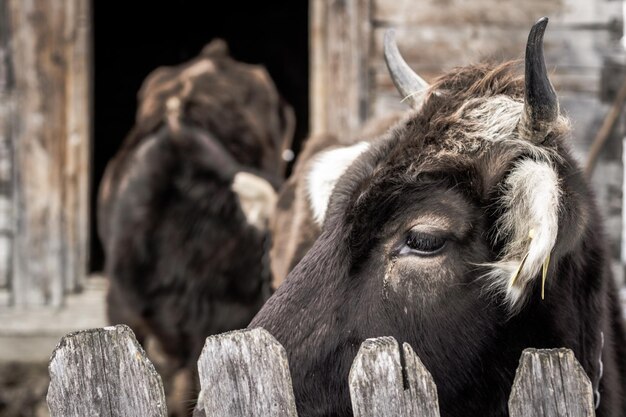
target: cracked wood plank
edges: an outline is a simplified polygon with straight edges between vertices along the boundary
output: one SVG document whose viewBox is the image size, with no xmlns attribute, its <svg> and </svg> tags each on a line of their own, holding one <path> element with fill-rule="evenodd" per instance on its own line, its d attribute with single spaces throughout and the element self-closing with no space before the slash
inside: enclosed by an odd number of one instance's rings
<svg viewBox="0 0 626 417">
<path fill-rule="evenodd" d="M 123 325 L 71 333 L 63 338 L 53 353 L 49 366 L 51 380 L 47 397 L 51 417 L 82 417 L 89 416 L 112 417 L 167 417 L 167 412 L 162 382 L 154 367 L 128 327 Z"/>
<path fill-rule="evenodd" d="M 583 369 L 571 350 L 562 348 L 545 350 L 526 349 L 522 354 L 509 400 L 509 412 L 511 417 L 590 417 L 595 416 L 592 386 L 590 381 Z"/>
<path fill-rule="evenodd" d="M 439 411 L 437 389 L 430 373 L 424 366 L 409 344 L 403 343 L 402 352 L 405 364 L 404 375 L 401 362 L 399 346 L 396 340 L 390 336 L 372 339 L 368 339 L 362 344 L 350 370 L 349 381 L 354 417 L 372 417 L 376 416 L 395 417 L 404 416 L 439 417 Z"/>
<path fill-rule="evenodd" d="M 262 328 L 248 330 L 239 330 L 208 337 L 198 364 L 201 388 L 194 417 L 214 416 L 227 417 L 267 417 L 297 417 L 295 403 L 286 351 L 278 341 Z"/>
</svg>

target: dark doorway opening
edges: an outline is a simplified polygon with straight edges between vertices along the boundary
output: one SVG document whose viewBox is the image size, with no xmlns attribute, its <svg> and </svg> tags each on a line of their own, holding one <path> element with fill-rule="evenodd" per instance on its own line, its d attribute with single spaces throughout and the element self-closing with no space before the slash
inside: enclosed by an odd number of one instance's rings
<svg viewBox="0 0 626 417">
<path fill-rule="evenodd" d="M 94 55 L 94 141 L 92 148 L 91 237 L 90 271 L 103 270 L 103 254 L 96 230 L 96 202 L 97 190 L 107 163 L 114 155 L 133 124 L 136 107 L 136 94 L 144 78 L 154 69 L 163 65 L 175 65 L 192 58 L 213 38 L 220 37 L 228 42 L 231 54 L 235 59 L 245 62 L 265 65 L 282 95 L 295 108 L 297 124 L 293 150 L 297 152 L 308 130 L 308 0 L 278 0 L 270 2 L 232 0 L 219 2 L 180 0 L 175 2 L 135 0 L 122 3 L 110 1 L 93 1 Z"/>
</svg>

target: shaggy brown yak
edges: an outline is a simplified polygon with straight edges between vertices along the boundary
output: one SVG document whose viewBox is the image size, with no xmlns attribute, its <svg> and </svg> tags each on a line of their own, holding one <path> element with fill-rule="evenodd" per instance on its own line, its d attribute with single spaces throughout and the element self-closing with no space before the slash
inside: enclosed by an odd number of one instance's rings
<svg viewBox="0 0 626 417">
<path fill-rule="evenodd" d="M 412 102 L 414 110 L 386 134 L 350 146 L 318 152 L 308 163 L 308 171 L 300 175 L 307 199 L 307 211 L 294 216 L 309 216 L 318 227 L 310 245 L 303 238 L 285 262 L 296 265 L 249 326 L 265 328 L 281 342 L 288 352 L 299 417 L 352 416 L 347 375 L 360 344 L 369 337 L 389 336 L 410 344 L 431 372 L 437 385 L 442 417 L 495 417 L 508 415 L 507 401 L 521 352 L 526 348 L 570 347 L 587 372 L 599 397 L 598 417 L 626 417 L 626 339 L 600 218 L 589 186 L 569 149 L 570 125 L 562 113 L 545 68 L 542 41 L 547 22 L 545 17 L 533 26 L 527 43 L 524 78 L 517 75 L 516 64 L 470 66 L 453 70 L 429 86 L 401 59 L 391 33 L 385 37 L 385 55 L 391 75 L 401 94 Z M 283 209 L 299 195 L 283 195 Z"/>
<path fill-rule="evenodd" d="M 108 315 L 111 322 L 129 324 L 142 342 L 148 334 L 154 336 L 172 364 L 193 374 L 206 336 L 246 326 L 269 295 L 269 268 L 264 260 L 267 220 L 275 203 L 275 193 L 272 186 L 280 183 L 284 170 L 281 154 L 290 144 L 293 127 L 292 110 L 282 102 L 273 83 L 263 68 L 237 62 L 229 57 L 224 42 L 216 41 L 207 46 L 197 58 L 180 66 L 156 69 L 146 80 L 139 94 L 139 107 L 135 126 L 115 158 L 108 167 L 100 189 L 99 212 L 99 231 L 106 254 L 105 271 L 111 283 L 108 299 Z"/>
</svg>

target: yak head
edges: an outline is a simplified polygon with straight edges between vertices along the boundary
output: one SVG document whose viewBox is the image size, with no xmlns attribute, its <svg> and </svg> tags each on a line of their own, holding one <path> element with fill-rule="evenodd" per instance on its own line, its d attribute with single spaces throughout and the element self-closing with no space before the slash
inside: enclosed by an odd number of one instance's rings
<svg viewBox="0 0 626 417">
<path fill-rule="evenodd" d="M 143 131 L 150 131 L 173 113 L 182 117 L 181 121 L 212 133 L 238 163 L 280 177 L 284 176 L 285 163 L 280 154 L 290 147 L 295 126 L 295 120 L 292 109 L 280 96 L 271 78 L 263 66 L 239 62 L 230 57 L 227 45 L 223 40 L 217 39 L 206 45 L 197 57 L 179 66 L 157 68 L 147 77 L 138 94 L 139 104 L 135 124 Z"/>
<path fill-rule="evenodd" d="M 543 59 L 543 35 L 548 22 L 544 17 L 532 27 L 526 48 L 525 71 L 518 71 L 517 63 L 471 66 L 454 70 L 429 85 L 409 68 L 399 54 L 391 31 L 385 35 L 385 57 L 394 83 L 414 108 L 402 121 L 381 138 L 322 153 L 314 163 L 308 181 L 312 212 L 322 231 L 314 244 L 249 326 L 265 328 L 283 344 L 288 352 L 298 408 L 302 416 L 351 416 L 347 382 L 349 367 L 363 339 L 387 335 L 411 344 L 432 374 L 438 386 L 442 415 L 506 415 L 506 402 L 521 350 L 527 347 L 570 346 L 575 349 L 579 334 L 577 311 L 585 296 L 573 294 L 575 284 L 565 276 L 600 253 L 590 240 L 581 258 L 572 255 L 581 249 L 589 230 L 597 228 L 586 184 L 568 149 L 569 122 L 562 114 Z"/>
</svg>

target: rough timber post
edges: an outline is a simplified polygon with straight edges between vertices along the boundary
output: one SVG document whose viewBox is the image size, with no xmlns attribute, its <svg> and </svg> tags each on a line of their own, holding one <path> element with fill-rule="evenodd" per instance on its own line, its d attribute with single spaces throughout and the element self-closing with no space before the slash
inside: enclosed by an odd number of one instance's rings
<svg viewBox="0 0 626 417">
<path fill-rule="evenodd" d="M 52 1 L 48 0 L 0 0 L 0 59 L 0 138 L 0 223 L 0 286 L 7 283 L 11 290 L 11 304 L 61 306 L 65 292 L 79 289 L 87 269 L 88 219 L 89 105 L 89 0 Z"/>
<path fill-rule="evenodd" d="M 371 26 L 370 17 L 372 0 L 311 0 L 310 7 L 311 79 L 310 83 L 311 111 L 311 133 L 329 132 L 343 136 L 354 132 L 365 120 L 368 115 L 369 101 L 369 72 L 368 63 L 370 51 Z"/>
<path fill-rule="evenodd" d="M 509 409 L 510 417 L 595 417 L 592 386 L 580 363 L 576 359 L 572 351 L 568 349 L 556 349 L 546 350 L 526 349 L 521 357 L 509 400 Z"/>
<path fill-rule="evenodd" d="M 53 353 L 49 366 L 51 380 L 47 400 L 52 417 L 79 417 L 92 416 L 115 417 L 167 417 L 166 404 L 161 380 L 131 331 L 127 326 L 118 326 L 72 333 L 63 338 Z"/>
<path fill-rule="evenodd" d="M 286 352 L 282 346 L 264 329 L 258 328 L 251 330 L 241 330 L 208 337 L 200 358 L 198 362 L 201 390 L 194 416 L 247 417 L 297 417 L 294 397 Z"/>
<path fill-rule="evenodd" d="M 404 377 L 400 357 L 398 342 L 392 337 L 382 337 L 373 339 L 367 339 L 362 345 L 352 365 L 349 377 L 350 391 L 354 417 L 373 417 L 377 416 L 394 417 L 407 417 L 411 416 L 430 417 L 439 417 L 439 411 L 437 390 L 431 375 L 408 344 L 404 342 L 402 349 L 405 364 Z"/>
</svg>

